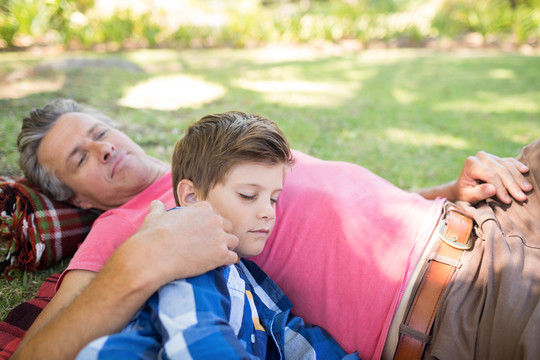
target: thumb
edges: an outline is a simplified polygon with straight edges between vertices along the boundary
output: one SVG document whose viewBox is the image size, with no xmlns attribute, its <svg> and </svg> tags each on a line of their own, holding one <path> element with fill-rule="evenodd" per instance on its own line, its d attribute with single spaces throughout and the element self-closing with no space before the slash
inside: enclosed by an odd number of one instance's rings
<svg viewBox="0 0 540 360">
<path fill-rule="evenodd" d="M 224 260 L 224 265 L 232 265 L 238 262 L 239 261 L 239 257 L 238 254 L 231 250 L 229 250 L 227 256 Z"/>
<path fill-rule="evenodd" d="M 491 197 L 496 194 L 496 188 L 492 184 L 482 183 L 484 184 L 479 184 L 470 188 L 466 190 L 464 196 L 464 200 L 465 200 L 473 204 Z"/>
<path fill-rule="evenodd" d="M 149 214 L 153 214 L 158 215 L 166 212 L 166 208 L 164 204 L 160 201 L 158 200 L 154 200 L 150 203 L 149 210 Z"/>
<path fill-rule="evenodd" d="M 493 185 L 488 183 L 484 183 L 479 185 L 481 192 L 484 196 L 483 200 L 486 198 L 488 198 L 494 196 L 497 192 L 496 187 Z"/>
</svg>

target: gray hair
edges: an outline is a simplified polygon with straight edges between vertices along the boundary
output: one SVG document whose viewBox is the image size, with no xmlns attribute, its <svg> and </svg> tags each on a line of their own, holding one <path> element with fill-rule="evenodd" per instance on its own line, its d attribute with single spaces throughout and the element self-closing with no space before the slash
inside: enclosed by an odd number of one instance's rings
<svg viewBox="0 0 540 360">
<path fill-rule="evenodd" d="M 42 108 L 33 109 L 28 117 L 24 118 L 21 129 L 17 139 L 18 150 L 20 154 L 19 163 L 21 169 L 28 180 L 39 188 L 47 195 L 58 201 L 66 201 L 73 198 L 75 192 L 59 179 L 53 171 L 42 166 L 38 161 L 37 152 L 40 143 L 61 116 L 68 113 L 76 112 L 80 112 L 88 114 L 112 126 L 110 118 L 92 108 L 84 106 L 70 99 L 58 99 L 49 103 Z"/>
</svg>

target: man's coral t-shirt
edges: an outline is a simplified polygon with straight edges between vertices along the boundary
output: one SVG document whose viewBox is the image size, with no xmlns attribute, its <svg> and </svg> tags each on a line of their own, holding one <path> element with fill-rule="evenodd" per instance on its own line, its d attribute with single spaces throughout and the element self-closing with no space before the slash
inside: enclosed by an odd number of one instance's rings
<svg viewBox="0 0 540 360">
<path fill-rule="evenodd" d="M 380 359 L 390 322 L 410 276 L 434 227 L 442 208 L 443 200 L 427 201 L 417 194 L 405 192 L 362 167 L 348 163 L 323 161 L 295 151 L 296 162 L 288 174 L 279 200 L 276 225 L 262 254 L 252 258 L 282 289 L 294 305 L 293 312 L 304 318 L 306 322 L 321 326 L 328 330 L 348 352 L 357 351 L 363 359 Z M 171 178 L 169 173 L 119 209 L 106 212 L 95 223 L 89 235 L 72 260 L 67 270 L 80 269 L 99 271 L 116 247 L 135 232 L 147 213 L 150 201 L 156 199 L 163 201 L 168 208 L 174 206 Z"/>
</svg>

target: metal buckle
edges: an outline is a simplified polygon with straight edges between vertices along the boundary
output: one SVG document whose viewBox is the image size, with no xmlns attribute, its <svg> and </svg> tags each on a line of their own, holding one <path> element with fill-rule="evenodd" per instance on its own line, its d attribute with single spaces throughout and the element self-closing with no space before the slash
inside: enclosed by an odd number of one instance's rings
<svg viewBox="0 0 540 360">
<path fill-rule="evenodd" d="M 462 250 L 469 250 L 472 246 L 472 239 L 471 234 L 469 234 L 468 241 L 464 244 L 458 241 L 457 237 L 450 238 L 445 235 L 446 225 L 446 214 L 453 211 L 462 215 L 472 220 L 474 219 L 468 214 L 453 207 L 445 206 L 445 212 L 439 228 L 439 235 L 440 239 L 450 246 L 457 249 Z"/>
</svg>

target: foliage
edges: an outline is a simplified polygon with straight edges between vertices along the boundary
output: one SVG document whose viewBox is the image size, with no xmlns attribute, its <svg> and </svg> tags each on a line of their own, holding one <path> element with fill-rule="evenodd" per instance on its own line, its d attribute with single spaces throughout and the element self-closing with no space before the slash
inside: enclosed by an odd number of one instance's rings
<svg viewBox="0 0 540 360">
<path fill-rule="evenodd" d="M 509 38 L 519 44 L 538 42 L 540 34 L 540 0 L 443 0 L 434 17 L 423 10 L 440 2 L 412 0 L 365 0 L 271 1 L 243 0 L 238 3 L 248 2 L 253 5 L 246 10 L 241 7 L 223 7 L 222 14 L 228 21 L 218 25 L 191 21 L 176 22 L 171 21 L 182 14 L 150 8 L 140 13 L 124 7 L 111 14 L 99 12 L 92 0 L 6 0 L 0 7 L 0 38 L 6 46 L 26 46 L 34 44 L 61 44 L 70 47 L 90 49 L 97 44 L 111 45 L 113 49 L 125 47 L 163 47 L 218 46 L 249 47 L 270 42 L 297 42 L 320 41 L 337 42 L 353 38 L 365 44 L 374 41 L 387 41 L 404 38 L 415 44 L 419 44 L 434 36 L 453 38 L 469 32 L 477 32 L 484 36 L 493 35 L 503 39 Z M 202 1 L 191 1 L 195 9 L 208 11 Z"/>
<path fill-rule="evenodd" d="M 532 37 L 538 38 L 540 27 L 540 2 L 536 1 L 480 0 L 446 0 L 443 4 L 439 13 L 435 19 L 433 25 L 443 34 L 450 36 L 454 36 L 462 34 L 466 32 L 477 32 L 484 36 L 491 35 L 514 35 L 517 42 L 521 44 L 525 43 Z"/>
</svg>

